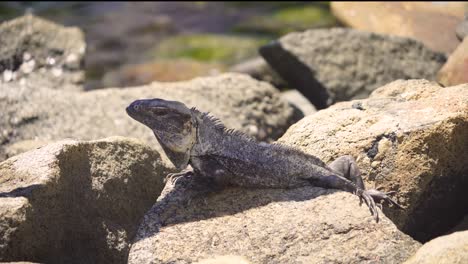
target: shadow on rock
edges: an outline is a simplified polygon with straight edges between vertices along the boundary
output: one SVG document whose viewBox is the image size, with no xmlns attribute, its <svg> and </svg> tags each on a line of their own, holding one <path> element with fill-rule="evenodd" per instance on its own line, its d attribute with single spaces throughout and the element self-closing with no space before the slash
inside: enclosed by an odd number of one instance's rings
<svg viewBox="0 0 468 264">
<path fill-rule="evenodd" d="M 204 220 L 229 215 L 233 215 L 250 209 L 264 206 L 270 203 L 286 201 L 301 201 L 310 200 L 325 195 L 341 192 L 340 190 L 329 190 L 313 186 L 290 189 L 249 189 L 237 187 L 228 187 L 223 190 L 215 189 L 209 182 L 191 177 L 184 177 L 177 180 L 174 184 L 168 183 L 157 202 L 150 211 L 148 211 L 138 232 L 135 242 L 150 237 L 159 232 L 160 228 L 184 223 Z M 356 204 L 359 200 L 356 196 Z"/>
</svg>

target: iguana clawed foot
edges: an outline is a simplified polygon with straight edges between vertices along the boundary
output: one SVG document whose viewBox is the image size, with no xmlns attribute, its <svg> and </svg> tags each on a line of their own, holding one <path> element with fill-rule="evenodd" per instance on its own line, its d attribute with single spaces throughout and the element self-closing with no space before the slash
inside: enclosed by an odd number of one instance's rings
<svg viewBox="0 0 468 264">
<path fill-rule="evenodd" d="M 395 206 L 399 209 L 403 209 L 404 208 L 395 201 L 388 196 L 390 194 L 396 193 L 394 191 L 386 193 L 384 193 L 375 189 L 370 189 L 368 190 L 359 190 L 357 193 L 358 196 L 365 201 L 366 204 L 369 208 L 376 221 L 378 222 L 379 218 L 378 211 L 376 207 L 379 207 L 382 211 L 382 203 L 386 202 Z"/>
<path fill-rule="evenodd" d="M 387 203 L 392 205 L 398 208 L 398 209 L 402 209 L 404 208 L 395 201 L 388 196 L 389 195 L 396 193 L 396 191 L 392 191 L 390 192 L 384 193 L 375 189 L 370 189 L 365 191 L 368 192 L 368 193 L 374 200 L 375 201 L 379 203 L 387 202 Z"/>
</svg>

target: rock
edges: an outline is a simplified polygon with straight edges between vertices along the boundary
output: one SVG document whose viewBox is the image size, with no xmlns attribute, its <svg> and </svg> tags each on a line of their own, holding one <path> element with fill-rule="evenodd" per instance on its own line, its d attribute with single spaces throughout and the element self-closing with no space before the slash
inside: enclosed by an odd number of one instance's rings
<svg viewBox="0 0 468 264">
<path fill-rule="evenodd" d="M 331 7 L 333 14 L 343 23 L 348 26 L 353 28 L 377 33 L 388 34 L 412 38 L 420 41 L 435 51 L 443 52 L 449 54 L 455 49 L 459 42 L 454 33 L 456 26 L 462 21 L 464 10 L 468 10 L 464 3 L 452 3 L 406 2 L 370 2 L 366 3 L 354 2 L 332 2 Z"/>
<path fill-rule="evenodd" d="M 457 38 L 461 41 L 467 36 L 468 36 L 468 14 L 466 14 L 464 19 L 456 28 L 456 34 Z"/>
<path fill-rule="evenodd" d="M 148 84 L 154 81 L 168 82 L 175 81 L 183 81 L 192 79 L 201 76 L 213 76 L 218 74 L 224 70 L 224 66 L 212 63 L 205 63 L 193 60 L 183 59 L 176 60 L 172 60 L 162 61 L 132 65 L 127 65 L 117 70 L 106 73 L 103 78 L 103 83 L 105 87 L 124 87 Z"/>
<path fill-rule="evenodd" d="M 24 153 L 0 163 L 0 220 L 0 261 L 9 261 L 24 260 L 48 263 L 126 263 L 130 240 L 134 237 L 138 223 L 143 215 L 151 206 L 163 188 L 163 178 L 171 171 L 162 162 L 159 153 L 135 140 L 117 137 L 93 141 L 82 141 L 66 140 L 45 146 L 39 149 Z"/>
<path fill-rule="evenodd" d="M 10 83 L 0 86 L 0 108 L 5 110 L 0 117 L 0 160 L 6 157 L 5 152 L 10 145 L 20 141 L 28 140 L 53 141 L 66 138 L 70 138 L 86 140 L 95 139 L 116 135 L 139 138 L 151 146 L 159 145 L 151 130 L 130 118 L 125 112 L 125 108 L 136 99 L 160 97 L 164 99 L 181 101 L 190 107 L 195 106 L 200 110 L 210 112 L 215 116 L 221 119 L 226 126 L 243 131 L 259 140 L 270 141 L 279 138 L 289 126 L 301 118 L 287 102 L 280 97 L 280 93 L 268 83 L 257 81 L 246 75 L 230 73 L 212 77 L 197 78 L 187 82 L 160 83 L 156 82 L 146 86 L 121 89 L 104 89 L 82 93 L 52 90 L 44 88 L 23 86 Z"/>
<path fill-rule="evenodd" d="M 446 59 L 444 55 L 430 50 L 420 43 L 411 39 L 377 34 L 342 28 L 311 30 L 299 33 L 291 33 L 271 43 L 260 48 L 260 53 L 275 71 L 294 88 L 298 90 L 308 98 L 318 109 L 322 109 L 338 101 L 366 98 L 373 90 L 396 79 L 406 79 L 423 78 L 432 80 Z"/>
<path fill-rule="evenodd" d="M 303 113 L 304 116 L 306 116 L 314 113 L 317 112 L 316 108 L 312 105 L 308 99 L 304 97 L 301 93 L 296 90 L 288 90 L 281 93 L 282 97 L 286 100 Z"/>
<path fill-rule="evenodd" d="M 288 85 L 268 64 L 262 57 L 255 57 L 257 58 L 250 59 L 243 62 L 235 65 L 230 68 L 229 71 L 232 72 L 247 74 L 254 78 L 258 80 L 265 81 L 270 83 L 278 89 L 282 89 L 288 87 Z"/>
<path fill-rule="evenodd" d="M 406 210 L 384 207 L 385 214 L 396 223 L 399 229 L 420 241 L 426 241 L 447 231 L 457 223 L 467 213 L 468 203 L 466 192 L 468 185 L 468 169 L 466 161 L 468 154 L 468 84 L 444 88 L 435 83 L 424 80 L 413 80 L 407 81 L 397 80 L 374 91 L 368 99 L 337 103 L 329 108 L 308 116 L 289 128 L 287 132 L 277 141 L 299 148 L 305 152 L 317 156 L 327 163 L 342 155 L 352 155 L 357 161 L 368 188 L 375 187 L 382 187 L 384 191 L 396 191 L 394 197 Z"/>
<path fill-rule="evenodd" d="M 51 140 L 42 140 L 34 139 L 32 140 L 25 140 L 16 142 L 10 145 L 5 148 L 5 153 L 7 157 L 11 157 L 30 150 L 38 148 L 54 142 Z"/>
<path fill-rule="evenodd" d="M 86 46 L 84 40 L 84 34 L 79 28 L 73 27 L 64 27 L 54 23 L 29 14 L 7 22 L 0 24 L 0 34 L 2 37 L 0 40 L 0 72 L 3 76 L 0 77 L 0 84 L 7 83 L 13 81 L 28 82 L 34 85 L 43 85 L 55 89 L 81 90 L 80 86 L 75 85 L 84 82 L 83 61 Z"/>
<path fill-rule="evenodd" d="M 468 83 L 468 38 L 465 38 L 461 44 L 457 48 L 450 56 L 444 66 L 440 70 L 437 75 L 438 82 L 439 82 L 446 86 L 451 86 L 466 83 Z"/>
<path fill-rule="evenodd" d="M 416 254 L 406 261 L 405 260 L 404 264 L 457 264 L 468 263 L 468 230 L 463 232 L 456 232 L 452 234 L 436 238 L 424 244 L 416 253 Z"/>
<path fill-rule="evenodd" d="M 250 189 L 230 188 L 207 196 L 199 192 L 208 186 L 200 186 L 190 178 L 180 178 L 174 186 L 168 183 L 154 206 L 145 216 L 130 251 L 128 263 L 191 263 L 216 256 L 231 255 L 242 256 L 250 263 L 376 263 L 398 263 L 404 261 L 420 247 L 419 243 L 399 231 L 391 221 L 384 216 L 379 223 L 375 222 L 365 205 L 359 206 L 359 199 L 352 194 L 340 191 L 311 187 L 292 189 Z"/>
</svg>

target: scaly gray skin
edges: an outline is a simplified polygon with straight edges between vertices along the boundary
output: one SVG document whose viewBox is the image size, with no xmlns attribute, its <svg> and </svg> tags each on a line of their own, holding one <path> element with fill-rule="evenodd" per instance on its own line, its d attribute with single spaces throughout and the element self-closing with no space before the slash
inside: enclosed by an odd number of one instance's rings
<svg viewBox="0 0 468 264">
<path fill-rule="evenodd" d="M 192 175 L 206 178 L 220 186 L 233 185 L 250 188 L 292 188 L 312 185 L 320 187 L 344 190 L 355 194 L 365 201 L 374 217 L 378 222 L 378 212 L 375 202 L 387 202 L 401 208 L 398 204 L 384 193 L 373 189 L 366 190 L 356 163 L 351 156 L 342 156 L 327 166 L 324 162 L 314 156 L 306 154 L 296 149 L 279 144 L 270 144 L 259 142 L 237 131 L 226 129 L 219 120 L 194 108 L 190 109 L 180 102 L 157 99 L 136 100 L 126 108 L 128 115 L 152 129 L 157 139 L 169 158 L 178 169 L 186 169 L 190 164 L 193 169 L 172 175 L 172 177 L 178 177 Z"/>
</svg>

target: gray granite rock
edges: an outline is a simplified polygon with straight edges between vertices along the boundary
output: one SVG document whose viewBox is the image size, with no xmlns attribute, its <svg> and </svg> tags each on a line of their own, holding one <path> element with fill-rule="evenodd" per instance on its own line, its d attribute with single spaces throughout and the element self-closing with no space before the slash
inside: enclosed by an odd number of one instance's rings
<svg viewBox="0 0 468 264">
<path fill-rule="evenodd" d="M 375 89 L 397 79 L 423 79 L 434 80 L 437 72 L 442 66 L 446 59 L 442 53 L 432 51 L 419 42 L 408 38 L 398 37 L 342 28 L 324 29 L 310 30 L 303 32 L 291 33 L 271 43 L 260 48 L 260 53 L 275 71 L 293 88 L 297 89 L 303 94 L 319 109 L 323 109 L 336 102 L 349 100 L 366 98 Z"/>
<path fill-rule="evenodd" d="M 241 263 L 401 263 L 414 253 L 420 246 L 418 242 L 399 231 L 393 223 L 383 215 L 380 222 L 376 223 L 365 205 L 359 205 L 359 199 L 350 193 L 313 187 L 307 187 L 287 190 L 281 189 L 244 189 L 232 188 L 206 196 L 199 192 L 204 189 L 190 178 L 180 178 L 175 185 L 168 184 L 152 209 L 145 215 L 129 254 L 128 264 L 155 263 L 191 263 L 208 259 L 216 259 L 216 256 L 233 256 L 223 258 L 218 262 L 214 260 L 206 263 L 229 263 L 225 260 L 234 259 Z"/>
<path fill-rule="evenodd" d="M 6 153 L 17 152 L 18 148 L 13 151 L 8 148 L 18 142 L 27 140 L 31 142 L 48 142 L 66 138 L 89 140 L 116 135 L 139 138 L 151 146 L 159 146 L 151 130 L 130 118 L 125 112 L 125 108 L 136 99 L 149 98 L 160 98 L 181 101 L 189 107 L 196 106 L 199 110 L 210 112 L 221 120 L 228 127 L 243 131 L 259 140 L 270 141 L 279 138 L 291 124 L 302 118 L 302 114 L 295 112 L 285 99 L 281 98 L 279 91 L 267 83 L 258 81 L 246 75 L 231 73 L 212 77 L 197 78 L 190 81 L 169 83 L 157 82 L 145 86 L 119 89 L 112 88 L 86 92 L 61 91 L 34 86 L 9 83 L 0 86 L 0 108 L 4 110 L 0 118 L 0 161 L 6 157 Z M 24 143 L 22 147 L 28 146 Z"/>
<path fill-rule="evenodd" d="M 84 81 L 83 60 L 86 47 L 83 33 L 79 28 L 73 27 L 65 27 L 29 14 L 0 24 L 0 85 L 11 82 L 31 83 L 36 86 L 46 86 L 53 89 L 82 90 L 82 87 L 76 84 L 80 84 Z"/>
<path fill-rule="evenodd" d="M 457 232 L 444 236 L 438 237 L 426 243 L 417 251 L 415 255 L 408 260 L 403 263 L 406 264 L 459 264 L 468 263 L 468 230 L 463 232 Z"/>
<path fill-rule="evenodd" d="M 406 210 L 399 210 L 389 207 L 384 207 L 384 212 L 403 231 L 420 241 L 426 241 L 442 234 L 449 230 L 465 215 L 468 204 L 465 193 L 468 186 L 468 169 L 466 159 L 468 155 L 468 84 L 444 88 L 435 83 L 424 80 L 412 80 L 408 81 L 398 80 L 374 91 L 368 99 L 337 103 L 329 108 L 308 116 L 289 128 L 279 142 L 299 148 L 305 152 L 317 156 L 327 163 L 342 155 L 352 155 L 357 161 L 368 188 L 382 187 L 384 191 L 397 191 L 393 196 Z"/>
<path fill-rule="evenodd" d="M 163 188 L 163 178 L 171 171 L 163 162 L 158 152 L 138 141 L 119 137 L 114 137 L 95 141 L 83 141 L 65 140 L 18 155 L 0 163 L 0 241 L 0 261 L 14 261 L 25 260 L 46 263 L 125 263 L 130 245 L 142 216 L 151 207 Z"/>
</svg>

